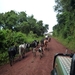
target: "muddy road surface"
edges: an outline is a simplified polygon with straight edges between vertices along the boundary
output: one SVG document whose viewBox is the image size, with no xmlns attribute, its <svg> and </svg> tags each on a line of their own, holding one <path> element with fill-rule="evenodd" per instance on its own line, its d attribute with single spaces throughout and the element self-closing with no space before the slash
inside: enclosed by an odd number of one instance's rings
<svg viewBox="0 0 75 75">
<path fill-rule="evenodd" d="M 1 66 L 0 67 L 0 75 L 52 75 L 50 73 L 53 68 L 52 65 L 53 67 L 53 63 L 54 55 L 57 53 L 65 53 L 66 48 L 60 43 L 54 39 L 52 38 L 50 42 L 48 43 L 48 47 L 49 51 L 45 50 L 44 55 L 42 58 L 43 59 L 40 59 L 39 52 L 36 53 L 36 57 L 33 57 L 32 51 L 31 51 L 27 53 L 26 52 L 26 57 L 20 61 L 17 60 L 19 59 L 16 59 L 13 65 L 14 66 L 10 66 L 10 64 L 9 63 L 5 65 Z M 69 53 L 71 52 L 69 51 L 68 51 Z"/>
</svg>

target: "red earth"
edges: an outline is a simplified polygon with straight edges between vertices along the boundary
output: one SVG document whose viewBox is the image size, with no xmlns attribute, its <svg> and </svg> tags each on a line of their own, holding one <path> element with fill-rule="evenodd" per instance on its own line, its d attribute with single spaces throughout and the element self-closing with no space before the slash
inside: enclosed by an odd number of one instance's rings
<svg viewBox="0 0 75 75">
<path fill-rule="evenodd" d="M 35 58 L 33 56 L 32 51 L 31 51 L 27 53 L 26 52 L 26 57 L 20 61 L 19 62 L 16 58 L 14 63 L 13 65 L 13 67 L 12 65 L 11 67 L 9 63 L 5 65 L 1 66 L 0 67 L 0 75 L 52 75 L 50 73 L 53 68 L 53 63 L 54 55 L 57 53 L 65 53 L 66 49 L 66 47 L 65 47 L 60 43 L 56 40 L 52 38 L 50 42 L 48 44 L 49 51 L 45 50 L 44 55 L 42 58 L 43 59 L 40 59 L 39 52 L 37 52 L 37 54 Z M 68 50 L 68 53 L 70 53 L 70 50 Z"/>
</svg>

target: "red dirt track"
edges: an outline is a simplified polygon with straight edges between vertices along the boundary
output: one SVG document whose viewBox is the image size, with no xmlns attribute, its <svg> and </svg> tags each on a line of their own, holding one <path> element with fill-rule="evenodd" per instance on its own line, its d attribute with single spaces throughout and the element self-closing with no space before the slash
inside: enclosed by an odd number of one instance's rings
<svg viewBox="0 0 75 75">
<path fill-rule="evenodd" d="M 39 58 L 39 54 L 37 51 L 37 54 L 35 58 L 34 58 L 31 50 L 30 52 L 26 53 L 26 57 L 20 61 L 16 60 L 15 61 L 13 65 L 14 66 L 11 66 L 8 64 L 1 66 L 0 67 L 0 75 L 50 75 L 50 73 L 52 69 L 53 62 L 54 56 L 56 53 L 65 53 L 66 48 L 60 43 L 54 39 L 52 38 L 50 42 L 48 44 L 49 51 L 45 50 L 45 53 L 43 54 L 45 54 L 42 59 Z M 70 53 L 70 51 L 67 52 Z"/>
</svg>

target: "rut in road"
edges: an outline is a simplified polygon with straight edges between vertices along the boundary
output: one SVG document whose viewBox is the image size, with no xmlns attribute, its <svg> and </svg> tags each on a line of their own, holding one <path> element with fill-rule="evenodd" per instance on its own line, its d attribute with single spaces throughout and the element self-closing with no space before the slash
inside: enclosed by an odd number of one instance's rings
<svg viewBox="0 0 75 75">
<path fill-rule="evenodd" d="M 52 38 L 50 42 L 48 44 L 49 51 L 45 50 L 45 52 L 43 57 L 40 61 L 40 59 L 38 51 L 35 59 L 33 56 L 32 51 L 31 51 L 27 53 L 25 58 L 20 61 L 16 61 L 15 59 L 15 62 L 12 67 L 8 64 L 1 66 L 0 67 L 0 75 L 50 75 L 50 73 L 53 68 L 52 68 L 54 56 L 56 53 L 65 53 L 66 48 L 60 43 L 54 39 Z M 70 51 L 69 52 L 70 54 Z"/>
</svg>

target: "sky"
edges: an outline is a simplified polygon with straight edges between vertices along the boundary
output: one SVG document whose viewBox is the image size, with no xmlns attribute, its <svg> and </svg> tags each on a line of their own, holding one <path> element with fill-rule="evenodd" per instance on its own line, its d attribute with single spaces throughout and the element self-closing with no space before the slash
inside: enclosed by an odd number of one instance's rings
<svg viewBox="0 0 75 75">
<path fill-rule="evenodd" d="M 3 13 L 13 10 L 17 12 L 25 11 L 28 16 L 34 15 L 34 17 L 37 21 L 42 20 L 43 22 L 43 24 L 48 24 L 49 25 L 49 29 L 48 32 L 52 32 L 53 30 L 53 26 L 57 24 L 56 13 L 55 11 L 54 13 L 54 8 L 53 7 L 55 4 L 55 0 L 0 0 L 0 13 Z"/>
</svg>

